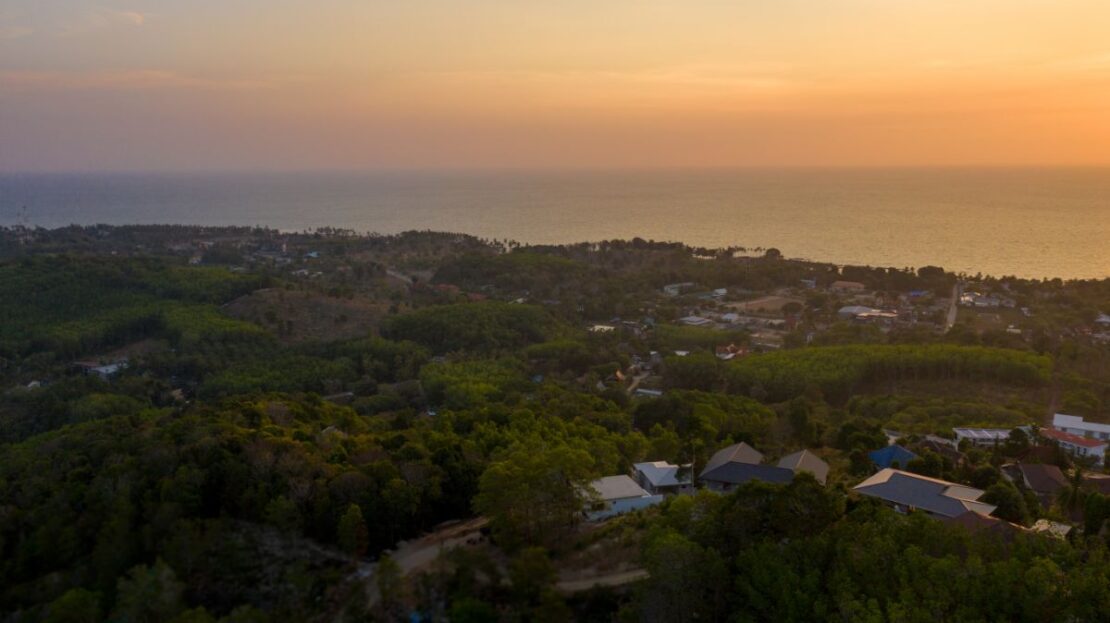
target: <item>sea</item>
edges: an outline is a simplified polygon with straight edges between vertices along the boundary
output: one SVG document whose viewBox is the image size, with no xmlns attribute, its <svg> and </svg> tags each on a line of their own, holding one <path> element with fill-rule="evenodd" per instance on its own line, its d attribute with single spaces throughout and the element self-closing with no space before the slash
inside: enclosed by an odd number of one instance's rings
<svg viewBox="0 0 1110 623">
<path fill-rule="evenodd" d="M 887 169 L 800 169 L 549 171 L 461 171 L 133 174 L 116 173 L 46 174 L 0 173 L 0 225 L 141 224 L 256 225 L 291 231 L 332 227 L 387 234 L 416 230 L 463 232 L 485 238 L 542 244 L 639 238 L 709 247 L 777 248 L 788 257 L 852 264 L 902 267 L 940 266 L 960 273 L 1035 278 L 1110 278 L 1110 169 Z"/>
</svg>

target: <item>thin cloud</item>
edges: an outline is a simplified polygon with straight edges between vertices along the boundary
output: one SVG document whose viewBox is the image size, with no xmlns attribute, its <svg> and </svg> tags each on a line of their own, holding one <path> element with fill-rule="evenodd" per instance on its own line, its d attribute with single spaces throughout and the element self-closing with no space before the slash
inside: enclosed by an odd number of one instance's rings
<svg viewBox="0 0 1110 623">
<path fill-rule="evenodd" d="M 80 17 L 62 26 L 60 34 L 64 36 L 70 36 L 84 34 L 112 28 L 136 28 L 141 27 L 147 22 L 147 15 L 139 11 L 98 8 L 87 12 Z"/>
<path fill-rule="evenodd" d="M 1060 60 L 1050 64 L 1051 67 L 1062 70 L 1068 71 L 1085 72 L 1089 71 L 1098 72 L 1110 71 L 1110 51 L 1084 56 L 1071 58 Z"/>
<path fill-rule="evenodd" d="M 527 85 L 530 89 L 545 88 L 560 92 L 573 88 L 580 94 L 582 90 L 622 92 L 635 91 L 657 91 L 668 94 L 718 95 L 728 93 L 735 95 L 763 95 L 783 92 L 797 86 L 788 66 L 733 67 L 700 65 L 684 65 L 625 71 L 604 70 L 588 71 L 467 71 L 429 72 L 424 75 L 450 81 L 492 85 Z"/>
<path fill-rule="evenodd" d="M 23 38 L 32 35 L 34 32 L 33 28 L 17 26 L 0 26 L 0 40 L 13 40 Z"/>
<path fill-rule="evenodd" d="M 32 93 L 37 92 L 85 91 L 140 91 L 163 90 L 224 91 L 245 91 L 275 88 L 287 81 L 280 79 L 215 79 L 193 76 L 162 70 L 127 70 L 121 71 L 77 72 L 43 71 L 22 71 L 0 72 L 0 85 L 12 92 Z"/>
<path fill-rule="evenodd" d="M 125 22 L 129 22 L 136 26 L 142 26 L 146 20 L 146 16 L 140 12 L 134 11 L 117 11 L 116 14 L 117 18 Z"/>
<path fill-rule="evenodd" d="M 0 9 L 0 41 L 19 39 L 34 34 L 34 29 L 30 27 L 24 15 L 20 12 Z"/>
</svg>

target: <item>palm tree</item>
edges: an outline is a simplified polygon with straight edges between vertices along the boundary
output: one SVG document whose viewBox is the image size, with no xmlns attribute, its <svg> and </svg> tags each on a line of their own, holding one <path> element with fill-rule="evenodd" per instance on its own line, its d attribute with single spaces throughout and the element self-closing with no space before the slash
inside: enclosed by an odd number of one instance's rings
<svg viewBox="0 0 1110 623">
<path fill-rule="evenodd" d="M 1082 488 L 1084 483 L 1083 472 L 1079 466 L 1075 466 L 1070 473 L 1067 486 L 1061 493 L 1060 499 L 1064 508 L 1070 517 L 1075 517 L 1082 505 L 1085 497 L 1085 493 Z"/>
</svg>

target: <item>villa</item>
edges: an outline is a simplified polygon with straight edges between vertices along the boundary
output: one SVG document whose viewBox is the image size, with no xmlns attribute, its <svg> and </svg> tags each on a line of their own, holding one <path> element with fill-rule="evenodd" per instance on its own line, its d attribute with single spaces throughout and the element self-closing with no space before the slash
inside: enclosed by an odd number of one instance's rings
<svg viewBox="0 0 1110 623">
<path fill-rule="evenodd" d="M 986 492 L 975 488 L 938 479 L 890 468 L 886 468 L 873 475 L 852 489 L 859 494 L 880 499 L 900 512 L 922 511 L 934 517 L 953 519 L 970 511 L 983 515 L 990 515 L 997 507 L 977 500 Z"/>
<path fill-rule="evenodd" d="M 672 464 L 665 461 L 648 462 L 633 464 L 634 474 L 640 486 L 653 495 L 693 493 L 694 489 L 690 465 L 681 466 Z"/>
<path fill-rule="evenodd" d="M 1052 427 L 1056 430 L 1069 433 L 1075 435 L 1102 440 L 1110 440 L 1110 424 L 1106 424 L 1093 422 L 1087 422 L 1081 417 L 1057 413 L 1054 416 Z"/>
<path fill-rule="evenodd" d="M 1103 464 L 1105 455 L 1109 442 L 1086 437 L 1054 429 L 1040 429 L 1040 435 L 1044 438 L 1056 442 L 1060 447 L 1074 456 L 1091 459 L 1098 465 Z"/>
<path fill-rule="evenodd" d="M 595 495 L 591 503 L 584 511 L 588 521 L 599 521 L 654 505 L 660 503 L 663 499 L 663 495 L 653 495 L 645 490 L 626 474 L 601 478 L 590 483 L 589 487 Z"/>
</svg>

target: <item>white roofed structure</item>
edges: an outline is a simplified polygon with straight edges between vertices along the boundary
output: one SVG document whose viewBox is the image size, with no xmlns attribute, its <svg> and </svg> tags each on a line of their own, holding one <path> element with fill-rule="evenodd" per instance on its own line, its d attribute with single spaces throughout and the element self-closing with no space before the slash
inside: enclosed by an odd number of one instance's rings
<svg viewBox="0 0 1110 623">
<path fill-rule="evenodd" d="M 1054 429 L 1076 435 L 1101 440 L 1110 440 L 1110 424 L 1085 421 L 1083 417 L 1058 413 L 1054 415 L 1053 424 Z"/>
<path fill-rule="evenodd" d="M 585 511 L 587 518 L 592 521 L 598 521 L 651 506 L 662 501 L 663 497 L 659 495 L 653 495 L 645 490 L 630 477 L 625 475 L 603 477 L 590 483 L 589 487 L 594 494 L 593 502 Z"/>
<path fill-rule="evenodd" d="M 672 464 L 665 461 L 635 463 L 633 467 L 640 485 L 646 490 L 653 494 L 676 493 L 687 493 L 693 491 L 692 475 L 689 465 L 685 466 L 687 471 L 680 475 L 683 466 Z"/>
<path fill-rule="evenodd" d="M 688 326 L 704 326 L 714 323 L 710 319 L 694 315 L 680 318 L 679 322 Z"/>
<path fill-rule="evenodd" d="M 1009 439 L 1010 429 L 963 428 L 954 428 L 953 430 L 956 435 L 957 445 L 965 439 L 976 445 L 985 446 L 990 446 L 1003 443 Z"/>
</svg>

